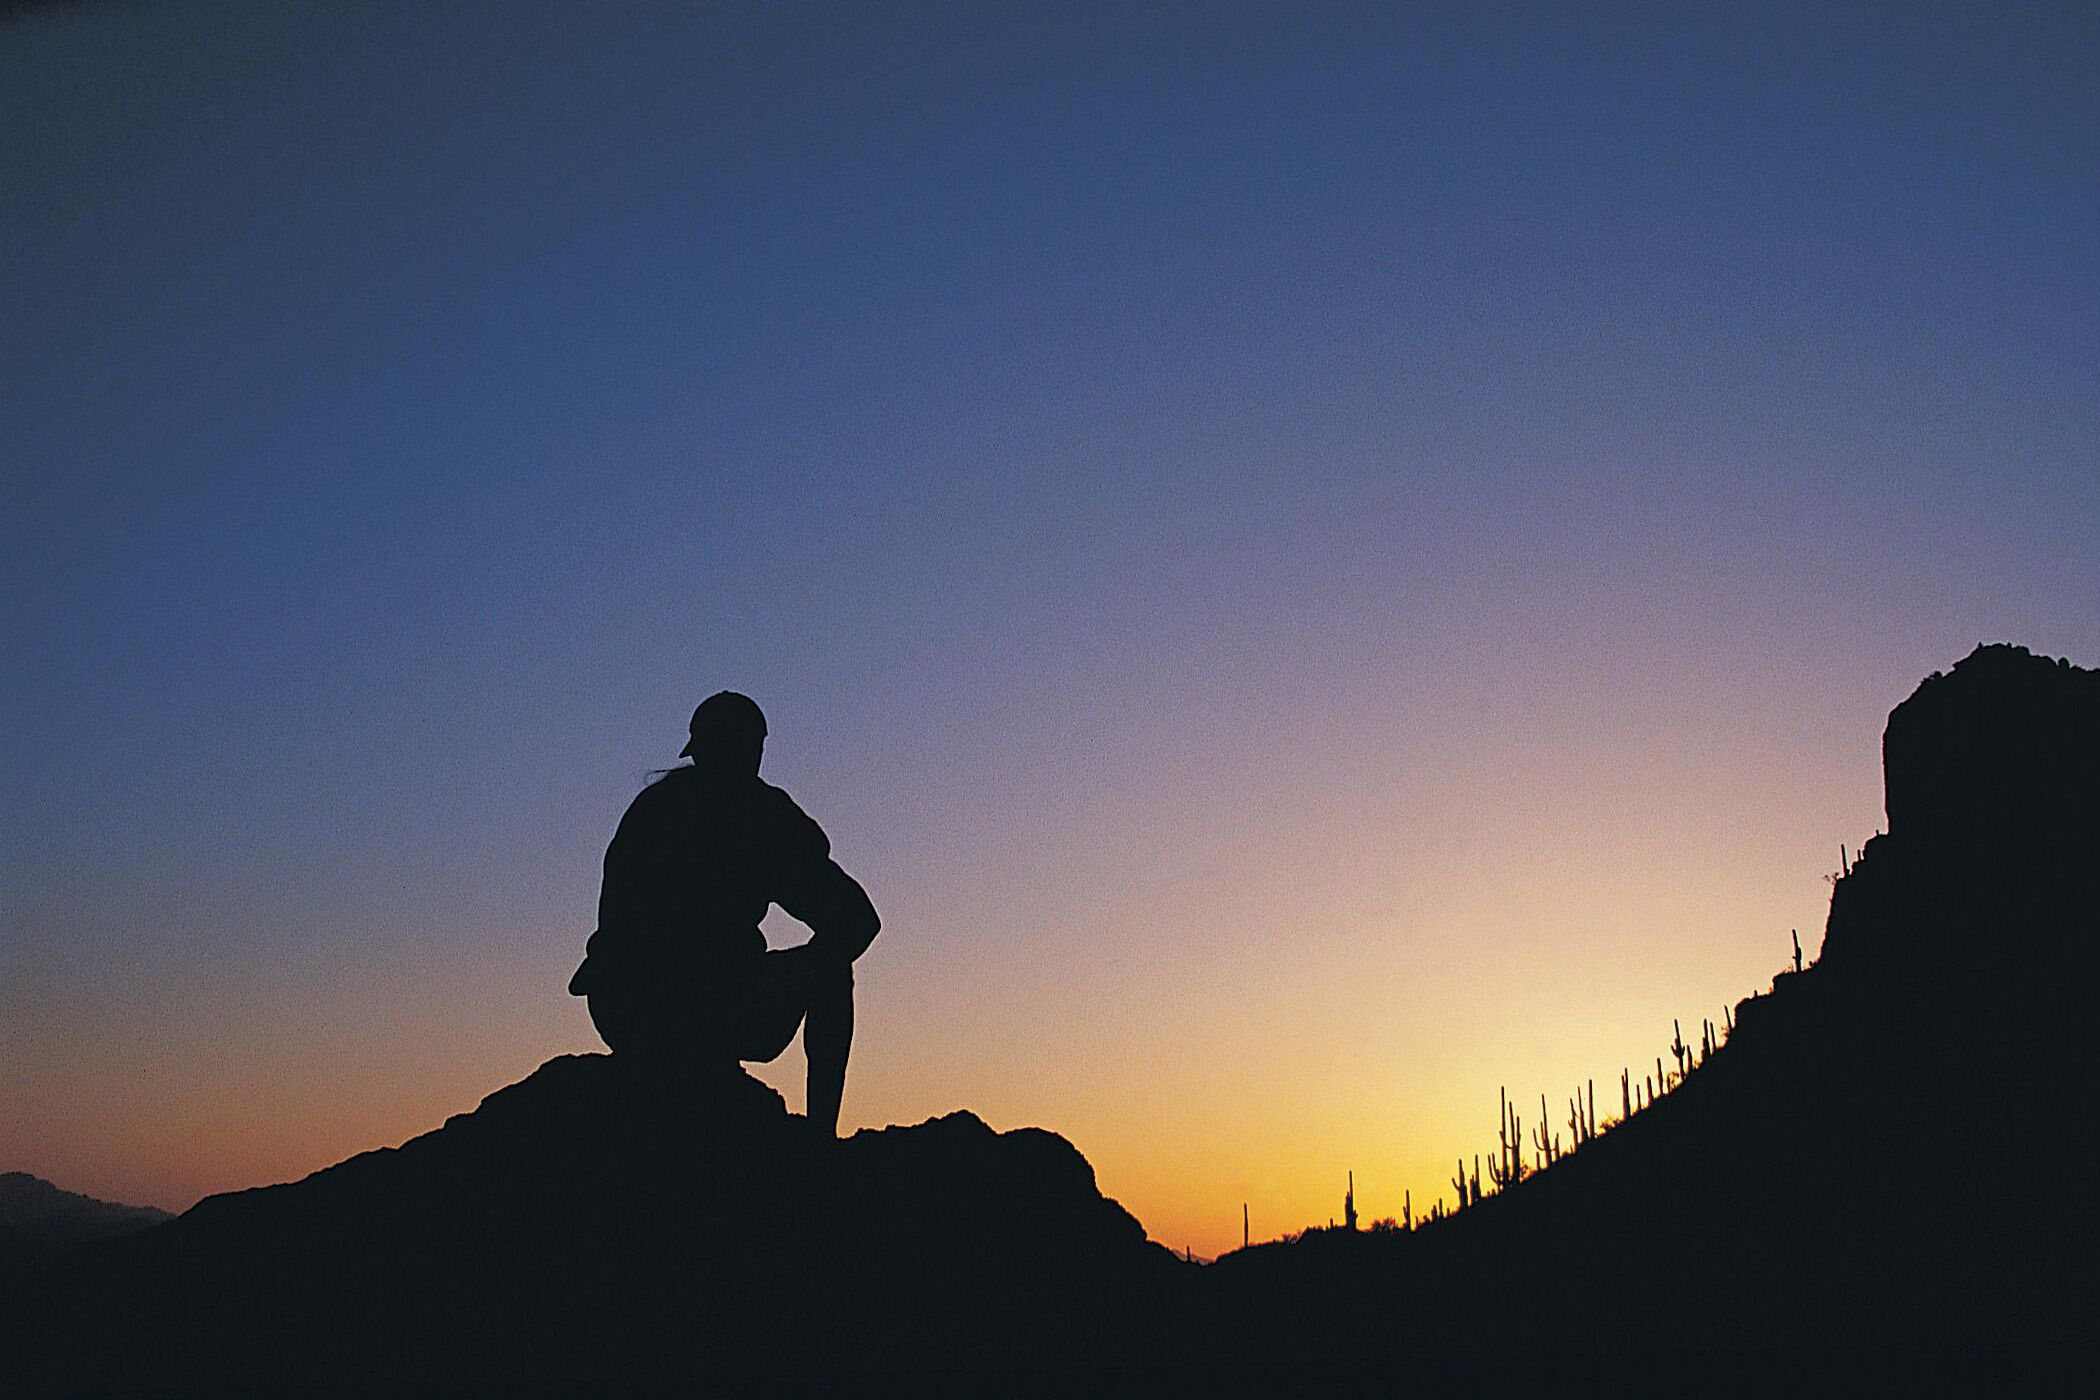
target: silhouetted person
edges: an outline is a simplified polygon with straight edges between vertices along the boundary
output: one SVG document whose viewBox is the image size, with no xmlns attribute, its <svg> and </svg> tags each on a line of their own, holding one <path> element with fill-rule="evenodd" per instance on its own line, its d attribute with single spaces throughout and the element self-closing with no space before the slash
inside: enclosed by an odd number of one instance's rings
<svg viewBox="0 0 2100 1400">
<path fill-rule="evenodd" d="M 879 918 L 863 888 L 830 857 L 828 836 L 787 794 L 758 777 L 766 731 L 762 710 L 746 696 L 725 690 L 700 703 L 690 721 L 689 766 L 674 768 L 634 798 L 606 852 L 597 929 L 568 990 L 586 996 L 595 1027 L 613 1051 L 667 1070 L 733 1069 L 738 1061 L 770 1062 L 781 1054 L 802 1025 L 807 1062 L 807 1113 L 812 1127 L 829 1136 L 836 1130 L 853 1027 L 852 964 L 879 932 Z M 773 903 L 814 930 L 808 944 L 771 952 L 758 925 Z"/>
</svg>

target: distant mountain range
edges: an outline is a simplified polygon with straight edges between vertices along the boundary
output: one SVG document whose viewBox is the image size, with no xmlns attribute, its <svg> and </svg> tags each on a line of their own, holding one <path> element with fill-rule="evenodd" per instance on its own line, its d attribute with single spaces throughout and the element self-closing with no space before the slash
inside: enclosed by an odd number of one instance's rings
<svg viewBox="0 0 2100 1400">
<path fill-rule="evenodd" d="M 0 1261 L 47 1256 L 86 1242 L 108 1239 L 142 1230 L 172 1218 L 168 1212 L 149 1207 L 110 1203 L 65 1190 L 27 1172 L 0 1172 Z"/>
<path fill-rule="evenodd" d="M 830 1377 L 979 1389 L 1024 1372 L 1062 1392 L 1120 1377 L 1135 1391 L 1309 1390 L 1341 1374 L 1466 1392 L 1674 1378 L 1691 1393 L 1829 1379 L 1841 1359 L 1880 1384 L 1962 1376 L 2003 1391 L 2002 1367 L 2100 1341 L 2100 1212 L 2093 1207 L 2096 1068 L 2088 1033 L 2100 958 L 2100 675 L 2009 647 L 1983 647 L 1896 707 L 1884 738 L 1889 824 L 1836 881 L 1821 956 L 1665 1053 L 1666 1093 L 1635 1092 L 1657 1067 L 1630 1066 L 1626 1093 L 1603 1076 L 1543 1171 L 1536 1113 L 1515 1105 L 1517 1149 L 1493 1145 L 1477 1200 L 1414 1230 L 1321 1230 L 1192 1268 L 1149 1242 L 1064 1139 L 1033 1128 L 998 1134 L 967 1113 L 820 1144 L 754 1079 L 650 1082 L 609 1056 L 564 1056 L 405 1147 L 364 1154 L 298 1183 L 214 1197 L 164 1227 L 83 1246 L 17 1278 L 0 1307 L 28 1344 L 14 1369 L 28 1392 L 249 1387 L 747 1386 Z"/>
</svg>

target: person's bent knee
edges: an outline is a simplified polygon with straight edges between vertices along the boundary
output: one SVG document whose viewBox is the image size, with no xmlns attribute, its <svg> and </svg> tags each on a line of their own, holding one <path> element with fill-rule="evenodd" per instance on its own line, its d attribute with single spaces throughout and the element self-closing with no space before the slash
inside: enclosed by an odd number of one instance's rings
<svg viewBox="0 0 2100 1400">
<path fill-rule="evenodd" d="M 586 997 L 586 1006 L 594 1027 L 609 1050 L 617 1054 L 623 1047 L 632 1044 L 627 1033 L 631 1023 L 622 1017 L 616 1001 L 609 1001 L 602 992 L 593 992 Z"/>
</svg>

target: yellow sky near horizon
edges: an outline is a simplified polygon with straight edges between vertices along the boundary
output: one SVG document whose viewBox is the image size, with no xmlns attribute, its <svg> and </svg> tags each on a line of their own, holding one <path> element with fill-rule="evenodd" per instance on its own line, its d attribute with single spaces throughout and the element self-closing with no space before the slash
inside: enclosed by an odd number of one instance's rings
<svg viewBox="0 0 2100 1400">
<path fill-rule="evenodd" d="M 1559 1114 L 1574 1086 L 1595 1079 L 1600 1115 L 1615 1111 L 1619 1067 L 1653 1063 L 1678 1016 L 1690 1027 L 1764 986 L 1787 960 L 1791 927 L 1814 953 L 1840 841 L 1855 844 L 1879 823 L 1875 746 L 1815 784 L 1789 783 L 1759 769 L 1757 742 L 1662 745 L 1623 740 L 1450 759 L 1391 801 L 1404 759 L 1354 757 L 1362 781 L 1337 780 L 1345 759 L 1254 767 L 1184 787 L 1172 802 L 1104 791 L 1087 811 L 1040 814 L 1080 838 L 1052 848 L 1022 824 L 998 877 L 886 899 L 884 934 L 858 968 L 858 1036 L 842 1128 L 909 1122 L 967 1107 L 998 1128 L 1047 1126 L 1075 1142 L 1113 1195 L 1162 1243 L 1210 1256 L 1238 1244 L 1243 1201 L 1260 1239 L 1337 1217 L 1348 1171 L 1366 1221 L 1449 1196 L 1453 1160 L 1492 1145 L 1502 1085 L 1534 1116 L 1541 1091 Z M 581 1002 L 559 994 L 567 970 L 493 929 L 467 930 L 452 966 L 399 964 L 383 986 L 341 983 L 324 954 L 242 1002 L 274 1009 L 245 1023 L 197 1014 L 223 988 L 205 968 L 170 969 L 107 1013 L 129 1033 L 69 1062 L 24 1063 L 16 1123 L 35 1170 L 72 1190 L 179 1210 L 204 1193 L 287 1179 L 430 1129 L 556 1053 L 599 1050 Z M 758 1073 L 800 1106 L 800 1046 Z M 852 865 L 856 834 L 834 827 L 843 858 Z M 776 914 L 768 929 L 792 942 L 796 927 Z"/>
</svg>

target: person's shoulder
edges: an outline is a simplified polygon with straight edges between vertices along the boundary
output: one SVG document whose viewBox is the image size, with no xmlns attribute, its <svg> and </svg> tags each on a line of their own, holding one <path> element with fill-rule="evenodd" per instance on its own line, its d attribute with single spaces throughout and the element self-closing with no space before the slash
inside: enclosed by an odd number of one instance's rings
<svg viewBox="0 0 2100 1400">
<path fill-rule="evenodd" d="M 654 775 L 630 800 L 624 819 L 645 820 L 688 799 L 693 779 L 693 769 L 688 765 L 673 768 Z"/>
<path fill-rule="evenodd" d="M 811 821 L 791 795 L 784 790 L 762 780 L 757 780 L 754 791 L 756 805 L 771 818 L 788 821 L 796 819 Z"/>
<path fill-rule="evenodd" d="M 642 805 L 672 800 L 693 782 L 696 770 L 690 765 L 682 765 L 651 774 L 648 780 L 635 796 L 630 805 Z"/>
<path fill-rule="evenodd" d="M 819 824 L 805 812 L 786 791 L 761 780 L 758 784 L 760 806 L 784 846 L 800 851 L 808 851 L 820 857 L 829 854 L 829 840 Z"/>
</svg>

